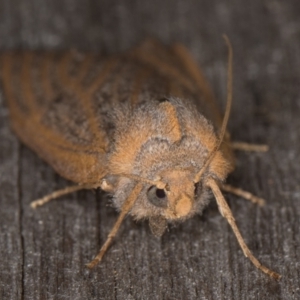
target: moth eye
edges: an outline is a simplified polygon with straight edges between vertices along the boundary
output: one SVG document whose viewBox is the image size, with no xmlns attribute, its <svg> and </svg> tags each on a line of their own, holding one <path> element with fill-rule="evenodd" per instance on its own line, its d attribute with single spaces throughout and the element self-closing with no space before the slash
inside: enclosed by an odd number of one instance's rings
<svg viewBox="0 0 300 300">
<path fill-rule="evenodd" d="M 158 207 L 165 208 L 167 207 L 167 203 L 168 201 L 167 196 L 164 190 L 165 189 L 159 189 L 155 186 L 151 186 L 148 191 L 147 194 L 147 195 L 149 202 Z"/>
<path fill-rule="evenodd" d="M 201 184 L 202 183 L 199 182 L 195 183 L 194 188 L 195 186 L 194 193 L 195 197 L 198 197 L 201 192 Z"/>
<path fill-rule="evenodd" d="M 158 103 L 169 102 L 169 98 L 168 100 L 166 97 L 162 97 L 164 98 L 160 98 L 158 101 L 160 102 Z"/>
</svg>

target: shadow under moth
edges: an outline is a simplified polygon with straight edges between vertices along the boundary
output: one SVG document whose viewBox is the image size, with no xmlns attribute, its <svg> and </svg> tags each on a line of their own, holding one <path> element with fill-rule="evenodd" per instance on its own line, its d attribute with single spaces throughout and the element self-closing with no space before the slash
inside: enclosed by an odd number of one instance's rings
<svg viewBox="0 0 300 300">
<path fill-rule="evenodd" d="M 53 199 L 78 190 L 100 188 L 112 195 L 113 204 L 120 214 L 99 253 L 87 266 L 91 269 L 100 261 L 116 234 L 125 216 L 129 213 L 135 220 L 148 219 L 152 233 L 159 236 L 163 234 L 168 223 L 181 222 L 201 212 L 208 203 L 211 191 L 217 202 L 220 213 L 227 219 L 244 253 L 256 267 L 277 280 L 281 276 L 262 265 L 253 255 L 243 240 L 230 209 L 222 194 L 222 190 L 241 196 L 255 203 L 262 204 L 263 200 L 245 191 L 225 184 L 225 179 L 234 168 L 233 149 L 264 150 L 262 146 L 231 142 L 226 129 L 231 105 L 232 91 L 232 50 L 227 37 L 225 37 L 229 50 L 228 91 L 226 110 L 223 119 L 207 82 L 185 47 L 180 44 L 175 44 L 168 47 L 153 39 L 149 39 L 125 53 L 108 57 L 93 53 L 83 54 L 75 51 L 63 52 L 39 52 L 31 51 L 1 53 L 1 75 L 13 129 L 21 140 L 54 168 L 57 173 L 76 184 L 48 195 L 32 203 L 33 208 Z"/>
</svg>

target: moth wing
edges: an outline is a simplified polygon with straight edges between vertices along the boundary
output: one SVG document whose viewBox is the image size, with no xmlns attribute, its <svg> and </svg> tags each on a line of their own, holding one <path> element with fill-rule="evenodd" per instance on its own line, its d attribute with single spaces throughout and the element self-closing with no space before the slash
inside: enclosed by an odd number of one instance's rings
<svg viewBox="0 0 300 300">
<path fill-rule="evenodd" d="M 222 123 L 222 115 L 220 111 L 214 94 L 210 86 L 198 64 L 194 59 L 186 47 L 180 43 L 176 43 L 171 46 L 172 51 L 180 62 L 186 73 L 189 77 L 197 86 L 200 93 L 203 97 L 202 97 L 209 107 L 211 114 L 210 118 L 213 120 L 216 126 L 221 127 Z"/>
<path fill-rule="evenodd" d="M 200 108 L 201 112 L 218 127 L 220 127 L 222 123 L 222 115 L 217 104 L 215 97 L 210 86 L 197 63 L 187 49 L 187 48 L 180 43 L 176 43 L 169 47 L 163 44 L 155 38 L 147 38 L 139 45 L 131 50 L 131 54 L 138 59 L 155 68 L 170 78 L 170 82 L 174 84 L 172 93 L 176 96 L 181 97 L 189 97 L 189 94 L 193 94 L 191 98 L 197 98 L 196 103 Z M 185 90 L 178 91 L 178 82 Z"/>
<path fill-rule="evenodd" d="M 21 140 L 47 162 L 62 176 L 77 183 L 96 183 L 105 175 L 106 159 L 106 154 L 108 143 L 107 135 L 99 117 L 95 115 L 91 101 L 96 91 L 100 88 L 104 78 L 102 60 L 92 55 L 84 56 L 74 52 L 63 53 L 46 53 L 28 52 L 16 53 L 8 52 L 1 55 L 1 71 L 3 86 L 9 109 L 13 129 Z M 84 81 L 92 73 L 89 81 Z"/>
</svg>

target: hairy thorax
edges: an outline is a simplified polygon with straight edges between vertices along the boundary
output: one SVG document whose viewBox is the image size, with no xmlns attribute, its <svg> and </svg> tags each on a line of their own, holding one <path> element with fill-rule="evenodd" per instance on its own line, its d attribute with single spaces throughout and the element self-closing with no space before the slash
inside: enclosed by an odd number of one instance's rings
<svg viewBox="0 0 300 300">
<path fill-rule="evenodd" d="M 153 101 L 148 104 L 143 104 L 130 115 L 130 108 L 125 108 L 121 111 L 116 112 L 117 123 L 113 146 L 108 158 L 109 164 L 110 184 L 115 206 L 120 209 L 130 193 L 135 184 L 134 176 L 146 179 L 143 189 L 131 210 L 130 214 L 137 219 L 161 218 L 170 221 L 182 221 L 196 213 L 200 213 L 208 202 L 208 192 L 203 188 L 205 179 L 208 175 L 218 180 L 223 181 L 231 170 L 232 166 L 230 162 L 219 149 L 206 171 L 200 182 L 195 182 L 195 176 L 203 166 L 209 154 L 214 148 L 218 140 L 213 127 L 192 105 L 183 106 L 181 100 L 172 98 L 161 101 Z M 150 183 L 158 180 L 164 184 L 164 190 L 154 186 Z"/>
</svg>

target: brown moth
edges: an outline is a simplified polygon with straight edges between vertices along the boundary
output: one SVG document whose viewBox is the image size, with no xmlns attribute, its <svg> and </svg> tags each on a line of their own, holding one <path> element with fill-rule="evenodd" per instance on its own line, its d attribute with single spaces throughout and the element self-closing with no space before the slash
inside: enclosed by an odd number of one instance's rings
<svg viewBox="0 0 300 300">
<path fill-rule="evenodd" d="M 264 201 L 249 193 L 222 183 L 234 168 L 233 148 L 244 148 L 248 150 L 260 150 L 259 146 L 232 143 L 226 130 L 231 103 L 231 80 L 232 53 L 229 41 L 225 38 L 229 47 L 228 92 L 227 108 L 223 119 L 207 82 L 184 46 L 177 44 L 167 47 L 154 40 L 149 39 L 127 52 L 116 56 L 106 57 L 94 53 L 82 54 L 74 51 L 61 53 L 49 52 L 9 52 L 1 55 L 1 72 L 4 90 L 7 100 L 13 129 L 20 139 L 65 178 L 77 184 L 53 193 L 31 204 L 36 207 L 62 195 L 82 189 L 100 188 L 112 194 L 114 206 L 120 211 L 120 215 L 99 253 L 87 267 L 93 267 L 101 260 L 126 215 L 130 214 L 135 220 L 148 219 L 152 233 L 162 235 L 169 222 L 182 221 L 202 212 L 209 201 L 209 191 L 213 192 L 220 211 L 230 224 L 244 253 L 256 267 L 277 280 L 280 275 L 263 266 L 252 254 L 246 245 L 237 227 L 232 213 L 220 190 L 233 193 L 260 204 Z"/>
</svg>

